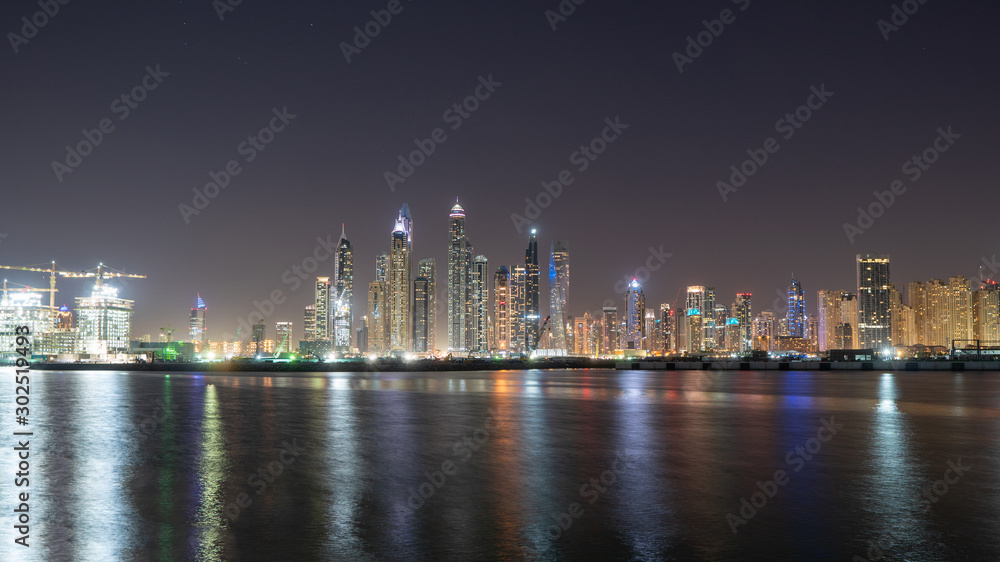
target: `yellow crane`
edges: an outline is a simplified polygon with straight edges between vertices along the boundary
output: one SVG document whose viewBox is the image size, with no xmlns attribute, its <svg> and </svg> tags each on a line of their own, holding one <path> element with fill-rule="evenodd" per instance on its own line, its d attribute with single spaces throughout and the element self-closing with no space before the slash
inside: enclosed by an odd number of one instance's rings
<svg viewBox="0 0 1000 562">
<path fill-rule="evenodd" d="M 66 271 L 59 268 L 53 260 L 48 268 L 43 268 L 40 266 L 10 266 L 0 265 L 0 269 L 22 271 L 45 273 L 49 274 L 49 284 L 50 286 L 48 290 L 36 290 L 50 293 L 50 308 L 55 308 L 56 277 L 59 276 L 70 278 L 96 278 L 98 287 L 102 284 L 104 279 L 123 278 L 137 278 L 146 279 L 147 275 L 128 274 L 108 268 L 101 263 L 94 269 L 77 272 Z"/>
</svg>

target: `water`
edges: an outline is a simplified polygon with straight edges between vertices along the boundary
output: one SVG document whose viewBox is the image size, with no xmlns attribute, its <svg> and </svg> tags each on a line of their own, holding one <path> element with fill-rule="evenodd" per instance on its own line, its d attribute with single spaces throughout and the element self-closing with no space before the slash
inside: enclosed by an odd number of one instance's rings
<svg viewBox="0 0 1000 562">
<path fill-rule="evenodd" d="M 994 373 L 643 372 L 557 371 L 279 375 L 85 372 L 31 374 L 30 548 L 14 545 L 15 470 L 13 384 L 0 385 L 0 428 L 6 436 L 0 463 L 0 560 L 586 560 L 1000 560 L 1000 376 Z"/>
</svg>

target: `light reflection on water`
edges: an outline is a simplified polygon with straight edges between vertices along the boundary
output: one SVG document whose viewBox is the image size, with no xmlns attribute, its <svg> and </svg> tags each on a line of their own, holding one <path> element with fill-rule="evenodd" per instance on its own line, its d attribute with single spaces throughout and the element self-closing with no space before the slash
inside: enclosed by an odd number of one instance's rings
<svg viewBox="0 0 1000 562">
<path fill-rule="evenodd" d="M 1000 540 L 994 532 L 1000 501 L 1000 377 L 994 374 L 945 373 L 643 372 L 533 370 L 524 372 L 248 374 L 33 373 L 32 401 L 31 549 L 0 542 L 0 560 L 268 559 L 341 560 L 588 558 L 707 560 L 778 559 L 851 559 L 866 552 L 868 541 L 891 535 L 886 556 L 898 559 L 1000 559 Z M 785 455 L 815 436 L 823 418 L 834 418 L 845 427 L 805 464 L 735 535 L 725 519 L 779 469 L 789 469 Z M 924 513 L 917 497 L 958 458 L 974 468 Z M 13 501 L 15 460 L 8 447 L 0 483 L 0 506 Z M 261 470 L 268 479 L 263 487 L 251 485 L 247 477 Z M 1 387 L 0 405 L 14 402 L 10 387 Z M 301 454 L 288 458 L 286 449 L 292 441 L 302 446 Z M 624 469 L 611 470 L 621 455 L 628 457 Z M 250 505 L 231 510 L 242 493 Z M 459 443 L 478 435 L 475 450 Z M 601 477 L 614 479 L 596 494 Z M 566 515 L 576 503 L 582 515 Z M 443 476 L 446 460 L 455 470 Z"/>
</svg>

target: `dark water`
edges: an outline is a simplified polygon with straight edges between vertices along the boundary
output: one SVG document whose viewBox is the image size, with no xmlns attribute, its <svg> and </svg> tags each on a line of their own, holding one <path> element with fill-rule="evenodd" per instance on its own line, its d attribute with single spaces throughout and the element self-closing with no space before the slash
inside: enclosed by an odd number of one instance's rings
<svg viewBox="0 0 1000 562">
<path fill-rule="evenodd" d="M 584 560 L 999 560 L 1000 552 L 1000 375 L 963 373 L 632 372 L 564 371 L 277 375 L 212 375 L 96 373 L 32 373 L 30 549 L 14 544 L 13 384 L 0 386 L 0 428 L 6 436 L 0 463 L 0 560 Z"/>
</svg>

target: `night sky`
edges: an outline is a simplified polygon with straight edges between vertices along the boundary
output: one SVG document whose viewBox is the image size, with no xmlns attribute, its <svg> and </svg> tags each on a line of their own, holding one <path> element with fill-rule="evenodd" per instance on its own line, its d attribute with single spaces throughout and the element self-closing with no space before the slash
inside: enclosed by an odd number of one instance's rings
<svg viewBox="0 0 1000 562">
<path fill-rule="evenodd" d="M 211 0 L 176 2 L 84 2 L 70 1 L 25 43 L 0 47 L 3 215 L 0 264 L 57 263 L 70 271 L 95 267 L 98 262 L 150 277 L 128 283 L 120 295 L 135 300 L 134 338 L 171 324 L 186 336 L 187 314 L 199 291 L 209 306 L 209 336 L 216 340 L 277 288 L 288 298 L 267 321 L 291 320 L 300 339 L 303 307 L 314 299 L 309 281 L 294 291 L 281 275 L 313 253 L 317 237 L 337 239 L 343 222 L 355 251 L 355 317 L 362 316 L 377 253 L 387 251 L 396 213 L 407 202 L 414 220 L 414 260 L 435 256 L 443 302 L 449 208 L 460 197 L 474 249 L 490 258 L 490 268 L 522 262 L 528 237 L 510 219 L 565 169 L 574 180 L 534 221 L 547 271 L 549 243 L 556 238 L 569 240 L 571 257 L 570 315 L 598 308 L 651 256 L 650 247 L 673 255 L 646 283 L 647 305 L 672 302 L 689 283 L 715 286 L 721 303 L 730 304 L 736 291 L 753 292 L 755 312 L 768 308 L 794 272 L 806 292 L 809 311 L 814 313 L 816 289 L 855 289 L 855 253 L 890 253 L 895 283 L 958 275 L 977 277 L 982 260 L 1000 253 L 996 234 L 1000 157 L 997 2 L 928 0 L 886 39 L 877 22 L 892 18 L 893 2 L 798 1 L 630 2 L 587 0 L 552 29 L 545 11 L 559 11 L 560 2 L 408 2 L 348 64 L 341 46 L 390 2 L 244 1 L 220 18 Z M 843 227 L 898 178 L 907 188 L 868 230 L 849 241 Z M 383 175 L 440 127 L 448 138 L 391 192 Z M 242 170 L 188 225 L 179 209 L 233 159 Z M 739 190 L 723 199 L 717 186 L 771 136 L 779 148 Z M 570 156 L 617 118 L 629 127 L 582 173 Z M 104 119 L 115 128 L 60 181 L 52 167 Z M 960 136 L 916 182 L 901 169 L 949 127 Z M 674 56 L 728 8 L 735 19 L 679 73 Z M 238 147 L 285 107 L 294 117 L 250 163 Z M 823 86 L 832 94 L 788 140 L 775 126 Z M 456 130 L 444 112 L 472 94 L 488 76 L 500 84 Z M 0 5 L 0 30 L 21 34 L 22 21 L 40 10 L 37 1 L 13 0 Z M 111 102 L 138 86 L 156 65 L 167 74 L 124 119 L 124 105 Z M 57 301 L 68 304 L 91 287 L 84 281 L 64 280 Z M 45 287 L 45 276 L 6 272 L 9 280 Z M 314 275 L 334 276 L 332 257 Z"/>
</svg>

